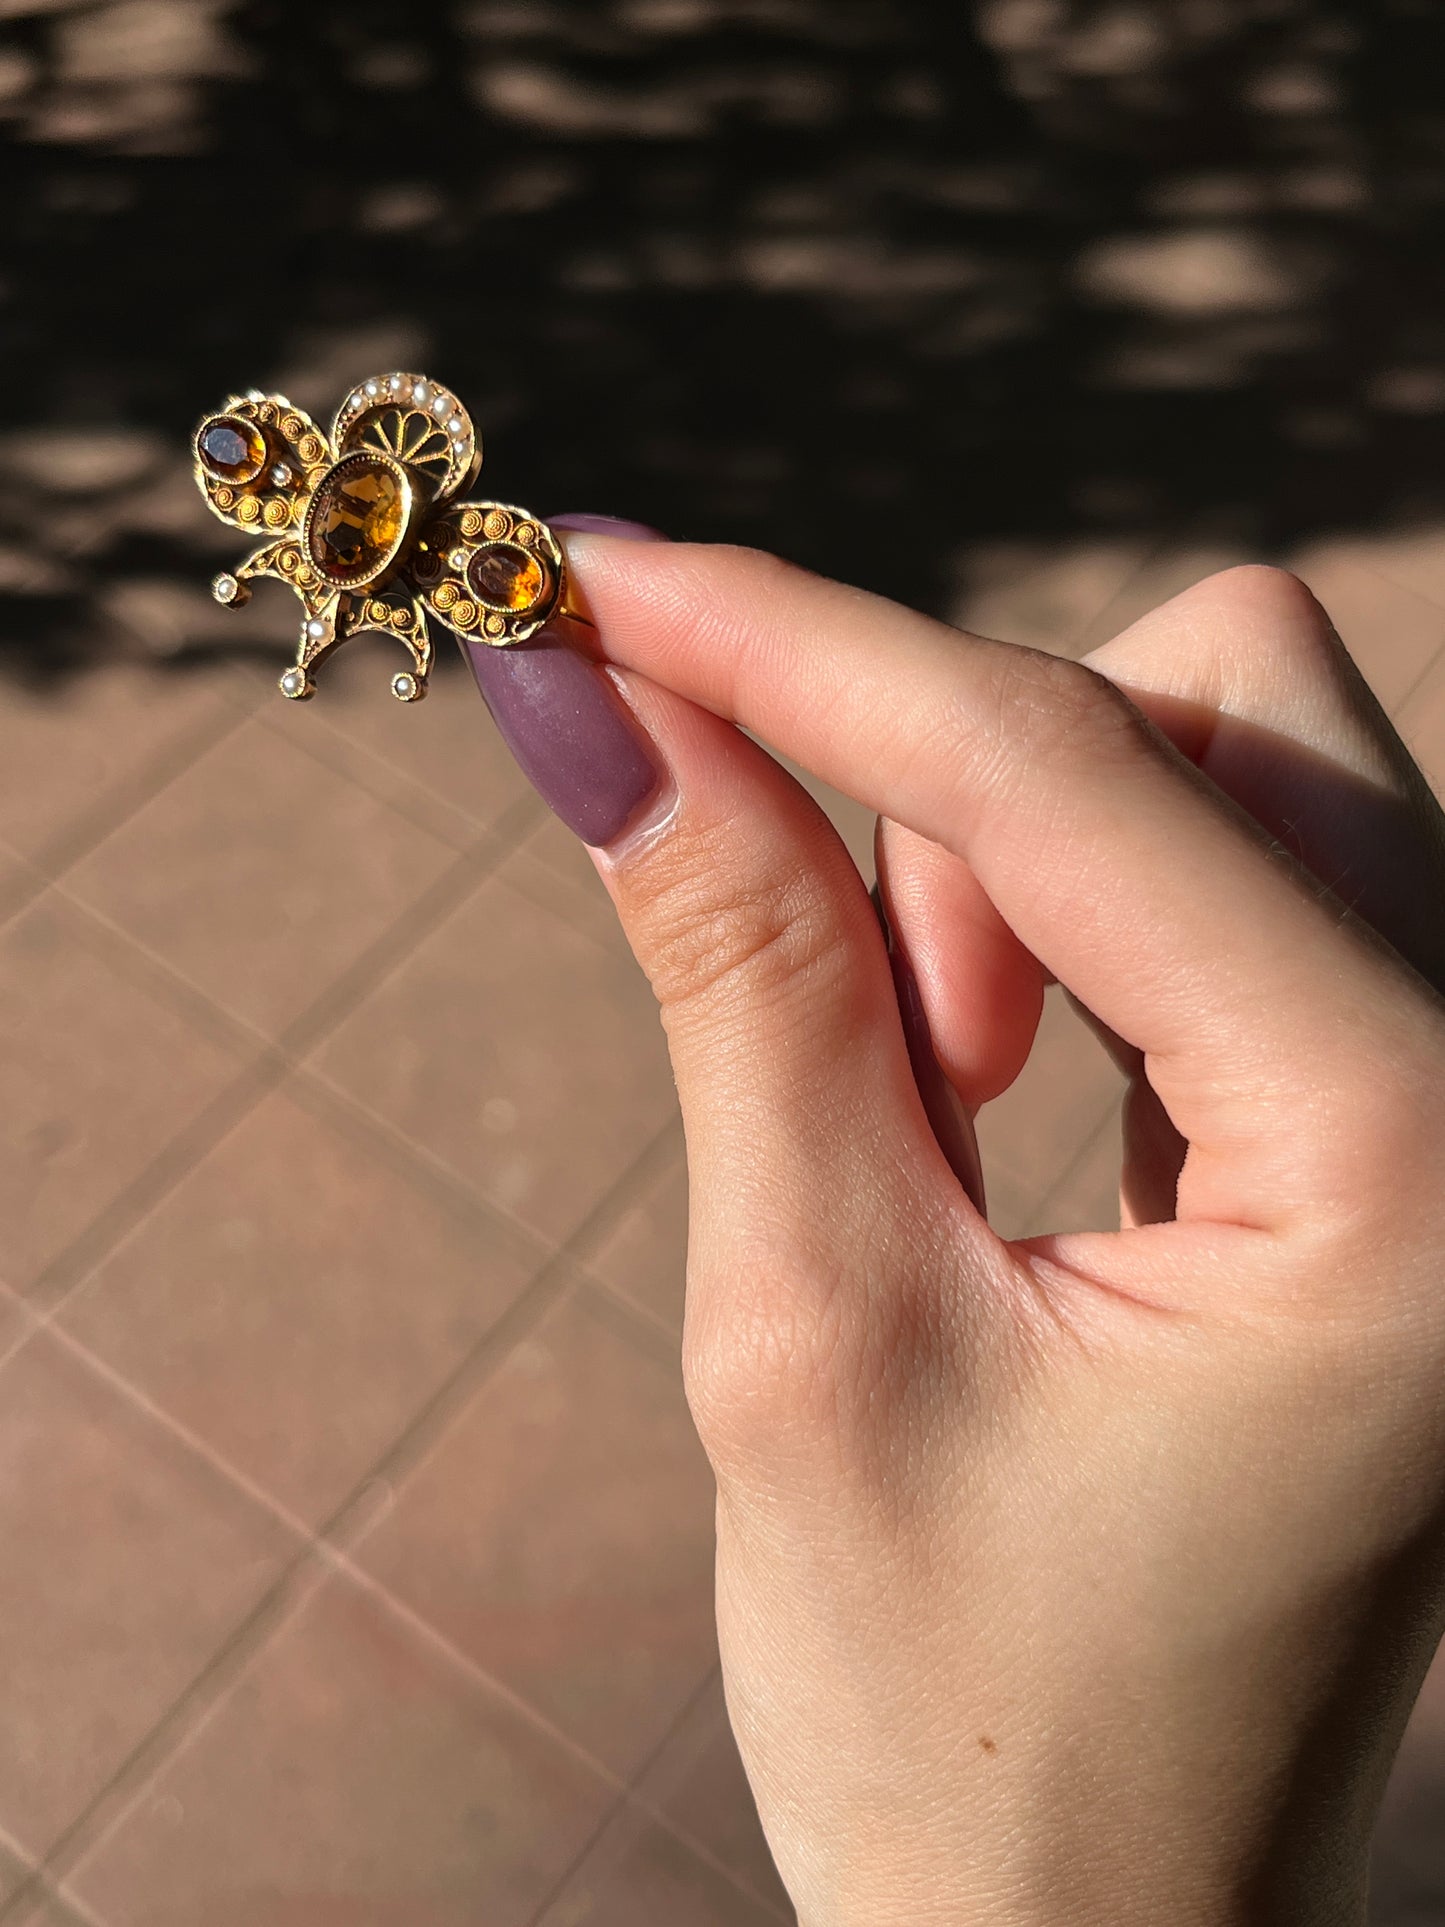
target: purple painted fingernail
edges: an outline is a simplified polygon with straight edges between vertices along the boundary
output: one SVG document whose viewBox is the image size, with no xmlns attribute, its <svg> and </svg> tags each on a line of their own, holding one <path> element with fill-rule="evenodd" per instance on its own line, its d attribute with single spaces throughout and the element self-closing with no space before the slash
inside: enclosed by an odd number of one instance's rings
<svg viewBox="0 0 1445 1927">
<path fill-rule="evenodd" d="M 617 539 L 641 541 L 664 541 L 670 539 L 650 525 L 633 520 L 597 514 L 579 512 L 549 517 L 549 525 L 554 528 L 579 533 L 613 537 Z"/>
<path fill-rule="evenodd" d="M 602 848 L 619 838 L 666 783 L 666 773 L 658 755 L 604 670 L 577 652 L 560 635 L 546 632 L 520 648 L 498 649 L 479 642 L 464 645 L 481 693 L 519 766 L 554 813 L 587 844 Z M 604 517 L 575 515 L 552 518 L 551 527 L 639 540 L 666 539 L 640 524 L 611 521 Z"/>
</svg>

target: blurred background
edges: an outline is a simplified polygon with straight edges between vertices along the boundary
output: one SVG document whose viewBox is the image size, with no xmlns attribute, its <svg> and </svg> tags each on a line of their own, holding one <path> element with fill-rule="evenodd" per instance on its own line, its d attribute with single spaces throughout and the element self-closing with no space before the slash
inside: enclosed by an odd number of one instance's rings
<svg viewBox="0 0 1445 1927">
<path fill-rule="evenodd" d="M 417 711 L 392 701 L 385 644 L 353 644 L 300 712 L 274 694 L 295 618 L 279 589 L 236 616 L 209 601 L 208 579 L 242 552 L 193 489 L 188 431 L 236 388 L 281 389 L 322 418 L 366 375 L 422 368 L 460 392 L 486 431 L 488 492 L 535 508 L 638 516 L 680 536 L 753 542 L 993 634 L 1076 654 L 1214 568 L 1267 557 L 1306 575 L 1435 780 L 1445 776 L 1445 20 L 1428 0 L 1331 6 L 1282 0 L 890 0 L 0 0 L 0 309 L 9 375 L 0 457 L 0 1924 L 89 1927 L 454 1927 L 753 1927 L 790 1918 L 727 1733 L 711 1625 L 712 1494 L 677 1375 L 686 1203 L 679 1128 L 657 1021 L 587 863 L 517 778 L 456 661 Z M 995 1218 L 1006 1232 L 1113 1221 L 1119 1089 L 1062 1006 L 1050 1006 L 1030 1070 L 982 1124 Z M 1377 1922 L 1445 1924 L 1445 1682 L 1436 1675 L 1394 1782 L 1378 1857 Z M 820 788 L 865 869 L 871 824 Z"/>
</svg>

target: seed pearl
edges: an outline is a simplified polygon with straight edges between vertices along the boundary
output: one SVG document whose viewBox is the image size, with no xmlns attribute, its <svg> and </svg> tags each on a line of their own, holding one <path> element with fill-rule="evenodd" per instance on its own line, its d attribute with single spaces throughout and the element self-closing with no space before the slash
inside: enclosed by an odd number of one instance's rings
<svg viewBox="0 0 1445 1927">
<path fill-rule="evenodd" d="M 425 381 L 420 381 L 415 384 L 413 391 L 413 398 L 420 404 L 426 404 L 430 394 L 430 389 Z"/>
<path fill-rule="evenodd" d="M 321 639 L 327 634 L 326 626 L 321 620 L 312 620 L 306 624 L 306 632 L 312 639 Z"/>
<path fill-rule="evenodd" d="M 368 398 L 376 398 L 380 393 L 380 384 L 375 380 L 369 380 L 365 385 L 365 393 Z"/>
</svg>

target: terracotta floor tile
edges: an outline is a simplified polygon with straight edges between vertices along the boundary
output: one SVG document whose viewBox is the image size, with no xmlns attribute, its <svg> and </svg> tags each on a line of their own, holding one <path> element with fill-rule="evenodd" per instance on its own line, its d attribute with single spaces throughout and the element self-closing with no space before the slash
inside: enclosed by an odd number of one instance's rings
<svg viewBox="0 0 1445 1927">
<path fill-rule="evenodd" d="M 456 854 L 368 794 L 253 719 L 220 744 L 72 872 L 67 886 L 158 954 L 234 1015 L 274 1036 L 323 994 L 347 966 L 418 898 Z"/>
<path fill-rule="evenodd" d="M 1089 624 L 1120 594 L 1149 558 L 1147 544 L 1120 541 L 1069 546 L 1008 543 L 968 552 L 963 559 L 964 582 L 951 617 L 957 625 L 973 633 L 1062 654 L 1073 654 Z"/>
<path fill-rule="evenodd" d="M 18 1297 L 13 1297 L 4 1286 L 0 1284 L 0 1362 L 4 1361 L 26 1331 L 29 1323 L 24 1314 Z"/>
<path fill-rule="evenodd" d="M 640 1780 L 636 1790 L 641 1799 L 657 1808 L 669 1821 L 706 1848 L 766 1902 L 787 1914 L 789 1903 L 766 1842 L 728 1720 L 720 1677 L 715 1676 Z"/>
<path fill-rule="evenodd" d="M 623 1807 L 537 1922 L 537 1927 L 645 1927 L 755 1927 L 775 1927 L 779 1914 L 748 1897 L 673 1836 L 628 1805 Z"/>
<path fill-rule="evenodd" d="M 1120 592 L 1084 624 L 1069 654 L 1081 655 L 1118 635 L 1144 615 L 1209 576 L 1239 564 L 1260 559 L 1254 553 L 1229 545 L 1181 545 L 1152 557 L 1126 581 Z"/>
<path fill-rule="evenodd" d="M 61 1314 L 66 1328 L 314 1528 L 324 1521 L 529 1280 L 535 1267 L 513 1234 L 445 1204 L 353 1135 L 341 1133 L 283 1091 L 271 1096 L 194 1170 Z"/>
<path fill-rule="evenodd" d="M 645 1310 L 680 1336 L 683 1324 L 688 1220 L 688 1184 L 685 1155 L 680 1124 L 674 1145 L 664 1165 L 602 1236 L 595 1250 L 581 1254 L 588 1270 L 614 1293 Z"/>
<path fill-rule="evenodd" d="M 1391 579 L 1417 594 L 1445 607 L 1445 525 L 1404 530 L 1385 530 L 1349 538 L 1329 537 L 1325 543 L 1308 545 L 1299 555 L 1303 561 L 1313 549 L 1327 547 L 1331 552 Z"/>
<path fill-rule="evenodd" d="M 1117 1098 L 1123 1081 L 1059 989 L 1048 993 L 1038 1037 L 1026 1068 L 1014 1086 L 980 1114 L 979 1129 L 992 1216 L 1004 1236 L 1023 1235 L 1018 1216 L 1029 1217 L 1033 1209 L 1064 1176 L 1077 1155 L 1091 1139 Z"/>
<path fill-rule="evenodd" d="M 1389 1785 L 1374 1845 L 1370 1917 L 1371 1927 L 1436 1927 L 1445 1916 L 1445 1761 L 1445 1654 L 1443 1650 L 1431 1671 L 1411 1721 Z"/>
<path fill-rule="evenodd" d="M 623 1776 L 631 1773 L 657 1744 L 715 1660 L 713 1609 L 713 1484 L 684 1403 L 678 1371 L 632 1342 L 617 1322 L 625 1315 L 572 1298 L 515 1351 L 409 1481 L 357 1552 L 362 1564 L 490 1673 L 501 1679 Z"/>
<path fill-rule="evenodd" d="M 549 811 L 522 838 L 516 850 L 498 867 L 498 877 L 592 939 L 626 955 L 632 955 L 616 912 L 583 844 Z"/>
<path fill-rule="evenodd" d="M 674 1113 L 675 1098 L 659 1019 L 650 990 L 630 956 L 598 943 L 499 879 L 491 878 L 355 1012 L 318 1054 L 324 1075 L 438 1158 L 491 1202 L 522 1219 L 548 1241 L 560 1243 L 573 1233 Z"/>
<path fill-rule="evenodd" d="M 265 721 L 302 746 L 321 732 L 340 735 L 420 790 L 435 797 L 477 829 L 494 825 L 501 815 L 535 795 L 500 738 L 470 674 L 445 636 L 428 700 L 418 705 L 402 705 L 390 695 L 389 682 L 405 652 L 389 650 L 381 638 L 364 638 L 337 655 L 319 674 L 317 697 L 311 704 L 267 703 L 260 713 Z"/>
<path fill-rule="evenodd" d="M 6 921 L 43 887 L 43 878 L 9 846 L 0 841 L 0 923 Z"/>
<path fill-rule="evenodd" d="M 1429 671 L 1406 703 L 1402 705 L 1396 718 L 1397 726 L 1404 740 L 1441 797 L 1445 797 L 1445 658 L 1441 658 Z"/>
<path fill-rule="evenodd" d="M 119 808 L 175 764 L 179 766 L 237 714 L 237 685 L 220 674 L 168 675 L 132 665 L 114 664 L 92 668 L 49 690 L 28 690 L 11 683 L 0 685 L 0 831 L 20 853 L 43 863 L 79 833 L 104 835 L 108 809 Z"/>
<path fill-rule="evenodd" d="M 107 1781 L 180 1691 L 196 1676 L 265 1590 L 294 1543 L 277 1525 L 49 1336 L 40 1333 L 0 1369 L 0 1651 L 6 1656 L 0 1674 L 0 1824 L 36 1860 Z"/>
<path fill-rule="evenodd" d="M 1445 609 L 1360 562 L 1350 548 L 1321 546 L 1296 558 L 1296 568 L 1327 611 L 1340 636 L 1385 708 L 1393 713 L 1445 647 Z"/>
<path fill-rule="evenodd" d="M 0 932 L 0 976 L 7 989 L 0 1015 L 0 1055 L 4 1061 L 5 1102 L 0 1123 L 0 1276 L 17 1289 L 27 1289 L 51 1260 L 123 1191 L 238 1070 L 241 1061 L 121 971 L 78 933 L 76 915 L 46 897 Z"/>
<path fill-rule="evenodd" d="M 95 1916 L 71 1906 L 58 1895 L 48 1891 L 32 1900 L 27 1900 L 13 1923 L 13 1927 L 109 1927 Z"/>
<path fill-rule="evenodd" d="M 66 1883 L 112 1927 L 437 1927 L 525 1927 L 595 1828 L 612 1795 L 608 1786 L 486 1688 L 467 1678 L 367 1597 L 336 1581 L 283 1627 L 223 1704 L 171 1761 L 128 1819 Z"/>
<path fill-rule="evenodd" d="M 14 1894 L 26 1876 L 28 1870 L 23 1863 L 0 1845 L 0 1908 L 4 1905 Z"/>
</svg>

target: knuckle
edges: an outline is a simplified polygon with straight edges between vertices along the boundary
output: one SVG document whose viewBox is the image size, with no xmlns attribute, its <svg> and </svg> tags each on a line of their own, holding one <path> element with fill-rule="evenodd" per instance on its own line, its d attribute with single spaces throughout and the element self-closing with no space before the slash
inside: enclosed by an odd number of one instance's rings
<svg viewBox="0 0 1445 1927">
<path fill-rule="evenodd" d="M 823 1289 L 816 1268 L 780 1263 L 735 1270 L 692 1298 L 712 1308 L 704 1315 L 689 1314 L 683 1341 L 682 1365 L 684 1386 L 699 1436 L 717 1474 L 743 1473 L 750 1462 L 776 1469 L 779 1460 L 830 1428 L 836 1415 L 836 1380 L 842 1338 L 836 1293 Z"/>
<path fill-rule="evenodd" d="M 806 876 L 773 875 L 742 881 L 695 869 L 666 882 L 653 898 L 649 913 L 648 970 L 664 1013 L 678 1013 L 742 994 L 753 1000 L 770 1000 L 803 981 L 820 990 L 845 969 L 847 942 L 835 913 Z"/>
<path fill-rule="evenodd" d="M 1139 747 L 1148 732 L 1142 718 L 1127 697 L 1109 680 L 1085 664 L 1022 649 L 1000 658 L 994 692 L 994 719 L 1000 744 L 1026 743 L 1035 756 L 1119 753 Z"/>
<path fill-rule="evenodd" d="M 928 1206 L 905 1215 L 904 1201 L 873 1195 L 857 1210 L 842 1202 L 825 1229 L 745 1233 L 724 1263 L 690 1267 L 682 1357 L 683 1379 L 696 1427 L 719 1480 L 741 1485 L 785 1479 L 791 1468 L 816 1479 L 821 1465 L 843 1487 L 862 1491 L 916 1447 L 920 1427 L 932 1426 L 974 1379 L 983 1349 L 975 1316 L 960 1317 L 957 1299 L 944 1281 L 953 1278 L 950 1219 L 928 1224 Z M 894 1226 L 906 1222 L 909 1238 L 937 1252 L 937 1262 L 899 1267 Z"/>
</svg>

